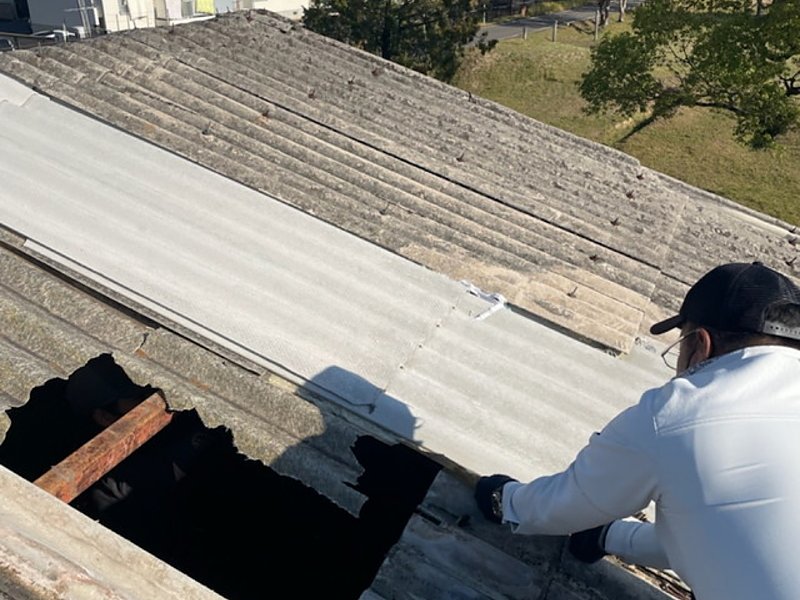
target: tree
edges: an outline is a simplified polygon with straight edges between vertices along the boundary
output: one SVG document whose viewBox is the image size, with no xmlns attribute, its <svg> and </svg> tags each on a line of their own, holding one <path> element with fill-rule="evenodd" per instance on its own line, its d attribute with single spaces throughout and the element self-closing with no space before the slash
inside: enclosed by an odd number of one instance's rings
<svg viewBox="0 0 800 600">
<path fill-rule="evenodd" d="M 311 0 L 311 4 L 304 12 L 303 22 L 308 29 L 358 47 L 389 60 L 446 81 L 453 77 L 463 57 L 467 45 L 475 39 L 479 26 L 480 13 L 476 0 Z M 488 49 L 484 43 L 481 50 Z"/>
<path fill-rule="evenodd" d="M 647 0 L 634 13 L 632 31 L 605 37 L 592 50 L 590 67 L 580 83 L 580 92 L 591 112 L 612 111 L 628 117 L 639 111 L 650 113 L 643 126 L 657 119 L 672 117 L 680 107 L 705 106 L 728 112 L 736 118 L 736 137 L 755 148 L 773 145 L 776 137 L 795 127 L 800 118 L 800 2 L 794 0 Z"/>
<path fill-rule="evenodd" d="M 610 18 L 611 0 L 598 0 L 597 5 L 598 5 L 599 25 L 601 27 L 606 27 Z M 623 22 L 624 20 L 628 0 L 618 0 L 618 22 Z"/>
</svg>

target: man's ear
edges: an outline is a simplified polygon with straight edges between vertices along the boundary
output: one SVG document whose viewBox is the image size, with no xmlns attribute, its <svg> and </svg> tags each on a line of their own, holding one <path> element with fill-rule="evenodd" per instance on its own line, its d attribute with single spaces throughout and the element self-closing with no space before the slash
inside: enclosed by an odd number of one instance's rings
<svg viewBox="0 0 800 600">
<path fill-rule="evenodd" d="M 699 363 L 711 357 L 713 352 L 713 340 L 709 331 L 704 328 L 698 328 L 695 333 L 695 341 L 692 354 L 689 362 L 689 366 Z"/>
</svg>

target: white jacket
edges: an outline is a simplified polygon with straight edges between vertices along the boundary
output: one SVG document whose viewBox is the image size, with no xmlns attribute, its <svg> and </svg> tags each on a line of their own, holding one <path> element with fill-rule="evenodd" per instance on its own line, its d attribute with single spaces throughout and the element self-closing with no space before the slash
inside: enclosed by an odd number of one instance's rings
<svg viewBox="0 0 800 600">
<path fill-rule="evenodd" d="M 569 534 L 629 516 L 656 502 L 656 523 L 643 525 L 622 520 L 610 528 L 605 549 L 630 563 L 673 569 L 693 590 L 699 600 L 800 600 L 800 364 L 800 351 L 780 346 L 758 346 L 740 350 L 703 362 L 661 387 L 644 393 L 638 404 L 622 412 L 590 440 L 564 472 L 525 483 L 506 483 L 503 496 L 503 516 L 517 534 Z"/>
</svg>

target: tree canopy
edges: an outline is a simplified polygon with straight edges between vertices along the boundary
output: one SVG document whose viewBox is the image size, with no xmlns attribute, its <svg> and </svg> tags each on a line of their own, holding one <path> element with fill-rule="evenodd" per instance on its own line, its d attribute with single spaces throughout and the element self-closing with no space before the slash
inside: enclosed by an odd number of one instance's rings
<svg viewBox="0 0 800 600">
<path fill-rule="evenodd" d="M 777 137 L 797 125 L 800 112 L 800 0 L 648 0 L 635 11 L 631 31 L 605 37 L 593 48 L 591 66 L 583 76 L 580 91 L 591 112 L 615 111 L 625 116 L 649 110 L 649 120 L 670 117 L 682 106 L 705 106 L 727 111 L 736 117 L 736 137 L 753 147 L 771 146 Z"/>
<path fill-rule="evenodd" d="M 306 27 L 316 32 L 339 40 L 413 69 L 446 81 L 450 80 L 458 68 L 467 45 L 475 39 L 479 26 L 479 14 L 475 0 L 311 0 L 311 4 L 304 12 L 303 20 Z"/>
</svg>

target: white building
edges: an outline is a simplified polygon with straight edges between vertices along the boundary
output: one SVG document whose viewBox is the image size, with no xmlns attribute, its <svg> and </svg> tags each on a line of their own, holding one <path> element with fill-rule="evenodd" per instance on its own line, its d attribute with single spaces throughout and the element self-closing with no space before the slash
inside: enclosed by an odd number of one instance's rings
<svg viewBox="0 0 800 600">
<path fill-rule="evenodd" d="M 219 13 L 251 9 L 266 9 L 294 19 L 302 18 L 304 7 L 308 6 L 308 0 L 28 0 L 31 25 L 33 33 L 52 30 L 61 31 L 66 30 L 80 37 L 89 36 L 97 32 L 108 32 L 158 26 L 168 26 L 208 19 Z"/>
</svg>

